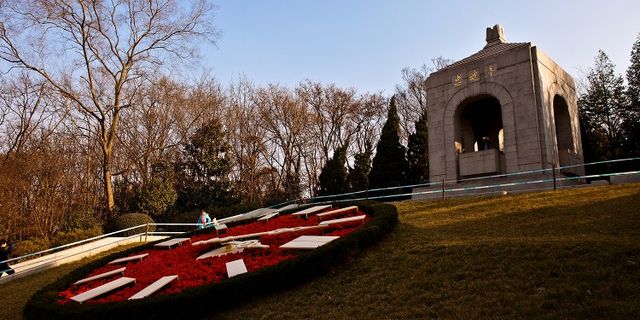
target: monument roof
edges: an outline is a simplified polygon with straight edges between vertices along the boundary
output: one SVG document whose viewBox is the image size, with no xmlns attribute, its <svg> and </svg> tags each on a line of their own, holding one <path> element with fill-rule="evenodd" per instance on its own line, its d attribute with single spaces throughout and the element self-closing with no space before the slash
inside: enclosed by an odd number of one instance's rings
<svg viewBox="0 0 640 320">
<path fill-rule="evenodd" d="M 470 56 L 457 61 L 446 67 L 441 70 L 444 70 L 456 67 L 467 63 L 484 59 L 510 50 L 524 46 L 529 46 L 532 44 L 530 42 L 526 42 L 510 43 L 505 42 L 503 43 L 493 44 L 493 45 L 486 47 L 474 54 Z"/>
</svg>

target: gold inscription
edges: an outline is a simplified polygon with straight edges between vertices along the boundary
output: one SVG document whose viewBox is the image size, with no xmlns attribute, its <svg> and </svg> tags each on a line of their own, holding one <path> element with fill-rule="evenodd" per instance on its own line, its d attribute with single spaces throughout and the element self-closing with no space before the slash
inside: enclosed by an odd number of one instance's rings
<svg viewBox="0 0 640 320">
<path fill-rule="evenodd" d="M 461 86 L 462 84 L 462 76 L 458 74 L 454 78 L 454 85 L 457 86 Z"/>
<path fill-rule="evenodd" d="M 493 78 L 496 72 L 496 65 L 494 64 L 490 64 L 492 65 L 488 65 L 487 70 L 487 74 L 489 78 Z"/>
<path fill-rule="evenodd" d="M 474 69 L 470 71 L 468 77 L 470 82 L 471 81 L 478 81 L 480 79 L 480 75 L 477 69 Z"/>
</svg>

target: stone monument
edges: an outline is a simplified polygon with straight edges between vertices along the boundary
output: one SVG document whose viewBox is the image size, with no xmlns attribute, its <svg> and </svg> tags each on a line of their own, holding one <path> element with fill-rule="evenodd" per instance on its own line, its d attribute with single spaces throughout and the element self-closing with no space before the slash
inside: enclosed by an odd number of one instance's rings
<svg viewBox="0 0 640 320">
<path fill-rule="evenodd" d="M 430 181 L 458 181 L 473 177 L 486 176 L 572 165 L 583 163 L 575 88 L 573 78 L 537 47 L 528 42 L 520 43 L 507 42 L 502 27 L 498 25 L 486 30 L 486 44 L 483 49 L 430 75 L 426 81 L 428 101 L 429 159 Z M 581 175 L 584 171 L 582 167 L 574 167 L 557 171 L 563 175 Z"/>
</svg>

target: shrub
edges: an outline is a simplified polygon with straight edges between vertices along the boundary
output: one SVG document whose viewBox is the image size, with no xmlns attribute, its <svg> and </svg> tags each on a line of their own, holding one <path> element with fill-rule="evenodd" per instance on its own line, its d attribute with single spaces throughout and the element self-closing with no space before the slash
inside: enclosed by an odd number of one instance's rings
<svg viewBox="0 0 640 320">
<path fill-rule="evenodd" d="M 376 243 L 393 229 L 397 223 L 397 209 L 389 204 L 367 201 L 343 205 L 356 205 L 373 217 L 370 221 L 352 233 L 319 248 L 302 254 L 296 258 L 265 268 L 208 285 L 187 289 L 180 293 L 169 295 L 153 295 L 142 300 L 100 304 L 71 304 L 61 305 L 57 303 L 58 293 L 69 287 L 73 282 L 112 260 L 130 255 L 135 252 L 152 248 L 155 242 L 111 255 L 81 267 L 42 289 L 31 297 L 23 311 L 26 319 L 83 319 L 90 318 L 94 320 L 123 318 L 128 319 L 171 319 L 202 318 L 213 309 L 201 307 L 215 301 L 216 310 L 236 306 L 245 301 L 303 284 L 318 276 L 329 273 L 338 265 L 360 251 Z M 196 235 L 210 230 L 204 229 L 181 235 L 181 237 Z"/>
<path fill-rule="evenodd" d="M 12 254 L 13 257 L 17 257 L 32 253 L 33 253 L 48 249 L 51 247 L 51 243 L 48 239 L 42 238 L 34 238 L 22 241 L 16 243 L 15 249 Z"/>
<path fill-rule="evenodd" d="M 126 214 L 122 214 L 106 225 L 105 229 L 106 233 L 114 232 L 120 230 L 146 224 L 148 223 L 153 224 L 154 221 L 149 215 L 141 213 L 128 213 Z M 115 236 L 131 236 L 147 230 L 143 228 L 139 228 L 137 229 L 131 229 Z M 148 231 L 155 231 L 155 225 L 151 225 L 150 224 Z"/>
<path fill-rule="evenodd" d="M 102 234 L 102 228 L 96 226 L 92 228 L 88 229 L 83 229 L 77 228 L 67 232 L 60 232 L 54 236 L 51 242 L 51 246 L 54 247 L 63 245 L 86 239 L 97 236 Z"/>
<path fill-rule="evenodd" d="M 171 183 L 158 180 L 153 180 L 141 189 L 136 196 L 136 201 L 135 206 L 140 211 L 154 217 L 163 217 L 169 209 L 175 204 L 178 196 L 176 191 Z"/>
</svg>

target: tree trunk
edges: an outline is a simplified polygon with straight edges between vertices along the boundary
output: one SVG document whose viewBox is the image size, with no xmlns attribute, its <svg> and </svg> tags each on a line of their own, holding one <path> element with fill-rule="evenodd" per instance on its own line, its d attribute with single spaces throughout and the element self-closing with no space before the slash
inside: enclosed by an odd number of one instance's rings
<svg viewBox="0 0 640 320">
<path fill-rule="evenodd" d="M 105 192 L 107 207 L 107 219 L 113 218 L 115 213 L 114 211 L 115 205 L 113 189 L 111 178 L 112 176 L 110 165 L 111 150 L 103 146 L 103 155 L 102 168 L 104 183 L 103 187 Z"/>
</svg>

